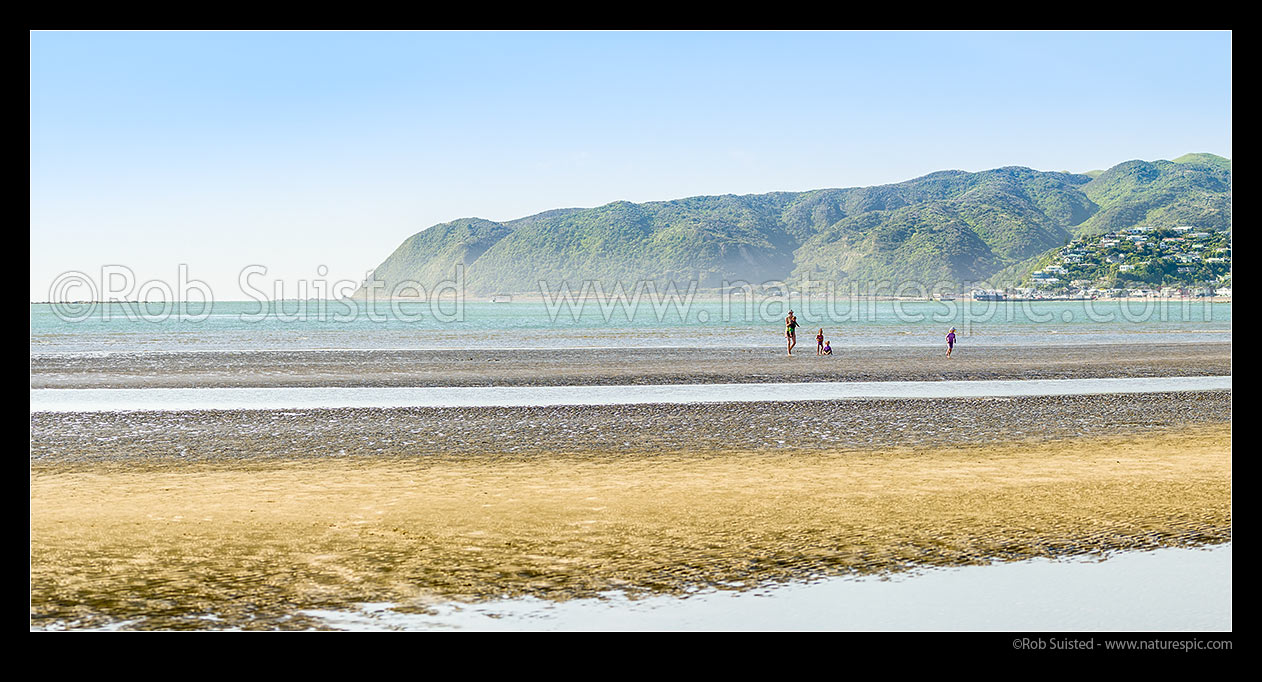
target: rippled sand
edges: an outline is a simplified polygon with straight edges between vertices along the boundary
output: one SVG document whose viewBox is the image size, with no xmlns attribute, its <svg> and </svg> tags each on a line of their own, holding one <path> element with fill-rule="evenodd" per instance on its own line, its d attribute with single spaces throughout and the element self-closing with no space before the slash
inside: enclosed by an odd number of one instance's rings
<svg viewBox="0 0 1262 682">
<path fill-rule="evenodd" d="M 772 580 L 1141 548 L 1223 542 L 1231 538 L 1229 421 L 1123 433 L 1068 434 L 1057 440 L 955 441 L 956 445 L 888 446 L 780 451 L 775 448 L 656 448 L 612 454 L 593 438 L 547 456 L 523 456 L 492 447 L 435 457 L 202 457 L 175 466 L 171 457 L 32 461 L 31 504 L 33 625 L 93 625 L 121 619 L 138 628 L 298 628 L 315 626 L 298 611 L 389 600 L 417 610 L 442 600 L 524 595 L 564 600 L 614 589 L 671 594 L 698 585 L 737 587 Z"/>
<path fill-rule="evenodd" d="M 635 457 L 654 453 L 689 452 L 695 454 L 766 451 L 783 454 L 881 448 L 975 445 L 1029 439 L 1044 440 L 1148 431 L 1231 421 L 1231 390 L 997 398 L 907 399 L 529 407 L 371 408 L 31 414 L 31 466 L 64 470 L 82 465 L 181 466 L 190 462 L 363 457 L 376 459 L 484 456 L 550 457 L 569 452 Z"/>
</svg>

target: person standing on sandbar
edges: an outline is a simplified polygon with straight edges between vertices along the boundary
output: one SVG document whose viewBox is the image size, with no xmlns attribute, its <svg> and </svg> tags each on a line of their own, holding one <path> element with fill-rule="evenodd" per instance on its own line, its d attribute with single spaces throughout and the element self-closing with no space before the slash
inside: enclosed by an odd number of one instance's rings
<svg viewBox="0 0 1262 682">
<path fill-rule="evenodd" d="M 793 311 L 789 310 L 785 319 L 787 344 L 788 348 L 788 355 L 792 355 L 792 351 L 796 344 L 796 336 L 795 331 L 797 326 L 799 326 Z"/>
</svg>

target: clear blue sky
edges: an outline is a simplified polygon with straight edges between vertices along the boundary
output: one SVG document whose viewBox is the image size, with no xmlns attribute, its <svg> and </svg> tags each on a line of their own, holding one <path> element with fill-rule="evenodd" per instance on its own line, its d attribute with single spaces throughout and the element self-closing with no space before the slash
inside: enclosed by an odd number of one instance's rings
<svg viewBox="0 0 1262 682">
<path fill-rule="evenodd" d="M 409 235 L 432 224 L 470 215 L 503 221 L 553 208 L 727 193 L 740 194 L 891 183 L 947 168 L 978 170 L 1007 165 L 1081 172 L 1136 158 L 1152 160 L 1203 151 L 1231 157 L 1231 36 L 1230 32 L 938 33 L 586 32 L 392 33 L 287 32 L 193 33 L 36 32 L 30 35 L 31 298 L 43 301 L 57 273 L 121 263 L 142 279 L 175 280 L 179 263 L 213 287 L 219 299 L 241 299 L 236 275 L 246 265 L 261 264 L 290 287 L 327 266 L 327 279 L 359 279 Z"/>
</svg>

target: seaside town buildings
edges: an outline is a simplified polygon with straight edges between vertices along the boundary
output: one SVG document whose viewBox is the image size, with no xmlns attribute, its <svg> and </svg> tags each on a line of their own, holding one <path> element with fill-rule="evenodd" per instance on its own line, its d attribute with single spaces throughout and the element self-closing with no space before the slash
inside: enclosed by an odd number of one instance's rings
<svg viewBox="0 0 1262 682">
<path fill-rule="evenodd" d="M 1188 226 L 1166 227 L 1136 226 L 1123 230 L 1074 240 L 1049 256 L 1041 267 L 1031 273 L 1012 293 L 1018 297 L 1037 297 L 1066 296 L 1090 298 L 1128 296 L 1231 296 L 1231 241 L 1229 233 Z"/>
</svg>

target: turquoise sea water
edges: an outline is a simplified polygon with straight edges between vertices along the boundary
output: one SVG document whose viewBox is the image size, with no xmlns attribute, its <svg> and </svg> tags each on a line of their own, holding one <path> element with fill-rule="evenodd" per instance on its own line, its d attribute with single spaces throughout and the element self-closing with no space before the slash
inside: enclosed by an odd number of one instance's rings
<svg viewBox="0 0 1262 682">
<path fill-rule="evenodd" d="M 808 344 L 821 326 L 834 346 L 940 346 L 946 330 L 956 326 L 962 344 L 1015 346 L 1142 342 L 1162 344 L 1231 341 L 1232 304 L 1190 299 L 992 302 L 973 301 L 915 302 L 847 300 L 828 301 L 732 301 L 642 301 L 637 305 L 591 301 L 580 303 L 454 301 L 359 304 L 337 301 L 223 302 L 174 305 L 127 303 L 97 304 L 30 304 L 30 353 L 39 354 L 126 352 L 476 348 L 672 347 L 744 347 L 777 346 L 783 342 L 783 316 L 792 305 L 800 321 L 799 341 Z"/>
</svg>

